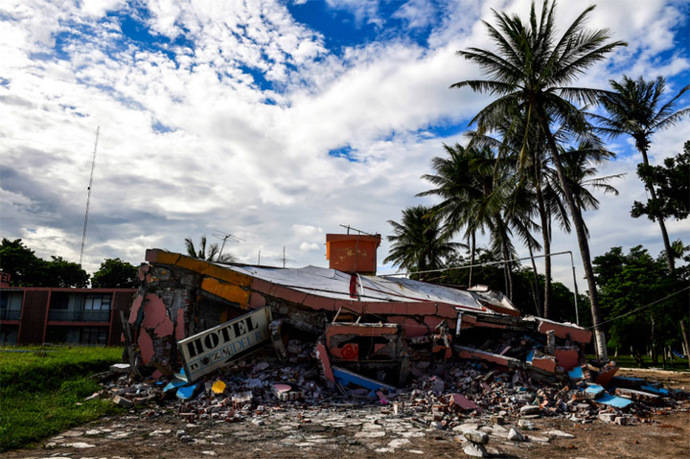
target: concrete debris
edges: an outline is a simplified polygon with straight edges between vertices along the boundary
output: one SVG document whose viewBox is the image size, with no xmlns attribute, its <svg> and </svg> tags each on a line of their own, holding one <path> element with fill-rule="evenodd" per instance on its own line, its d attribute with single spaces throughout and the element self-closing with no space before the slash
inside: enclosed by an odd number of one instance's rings
<svg viewBox="0 0 690 459">
<path fill-rule="evenodd" d="M 130 408 L 134 406 L 134 403 L 130 400 L 126 398 L 122 397 L 118 395 L 115 395 L 112 400 L 115 404 L 124 408 Z"/>
<path fill-rule="evenodd" d="M 473 457 L 487 457 L 488 454 L 485 448 L 482 444 L 473 443 L 468 441 L 463 448 L 463 452 L 467 455 Z"/>
<path fill-rule="evenodd" d="M 527 439 L 521 432 L 514 428 L 511 428 L 508 433 L 508 434 L 507 438 L 511 441 L 515 441 L 519 442 L 526 441 Z"/>
<path fill-rule="evenodd" d="M 481 444 L 487 444 L 489 440 L 489 436 L 487 433 L 476 430 L 471 430 L 464 432 L 464 437 L 471 442 Z"/>
</svg>

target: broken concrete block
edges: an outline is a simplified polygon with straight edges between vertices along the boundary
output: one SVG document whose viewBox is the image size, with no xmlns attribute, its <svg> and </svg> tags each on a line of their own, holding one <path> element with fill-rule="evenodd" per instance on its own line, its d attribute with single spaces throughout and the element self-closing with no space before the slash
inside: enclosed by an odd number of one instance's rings
<svg viewBox="0 0 690 459">
<path fill-rule="evenodd" d="M 607 412 L 603 412 L 598 414 L 598 418 L 603 422 L 608 423 L 613 423 L 616 416 L 616 413 Z"/>
<path fill-rule="evenodd" d="M 131 367 L 129 363 L 115 363 L 110 366 L 110 370 L 116 373 L 120 373 L 120 374 L 129 372 Z"/>
<path fill-rule="evenodd" d="M 124 408 L 130 408 L 134 406 L 134 403 L 130 400 L 125 398 L 118 395 L 115 395 L 112 400 L 115 404 Z"/>
<path fill-rule="evenodd" d="M 487 457 L 488 454 L 484 446 L 480 444 L 470 442 L 466 442 L 465 446 L 463 448 L 463 452 L 467 455 L 473 457 Z"/>
<path fill-rule="evenodd" d="M 489 439 L 489 435 L 487 433 L 476 430 L 470 430 L 463 433 L 465 438 L 471 442 L 475 443 L 484 444 L 488 443 Z"/>
<path fill-rule="evenodd" d="M 569 433 L 559 430 L 554 429 L 544 432 L 544 434 L 552 438 L 557 438 L 570 439 L 575 438 L 575 436 Z"/>
<path fill-rule="evenodd" d="M 522 428 L 522 429 L 531 431 L 536 429 L 534 423 L 531 421 L 523 419 L 518 420 L 518 427 Z"/>
<path fill-rule="evenodd" d="M 538 414 L 540 411 L 540 407 L 537 405 L 526 405 L 520 408 L 520 415 L 527 415 Z"/>
<path fill-rule="evenodd" d="M 463 395 L 458 393 L 450 394 L 450 406 L 464 410 L 473 410 L 479 407 L 472 401 L 468 399 Z"/>
<path fill-rule="evenodd" d="M 550 438 L 548 437 L 533 435 L 527 435 L 526 437 L 529 441 L 533 442 L 546 443 L 550 442 Z"/>
<path fill-rule="evenodd" d="M 521 442 L 526 441 L 526 437 L 520 432 L 514 428 L 511 428 L 508 433 L 508 437 L 507 435 L 508 440 L 513 441 Z"/>
</svg>

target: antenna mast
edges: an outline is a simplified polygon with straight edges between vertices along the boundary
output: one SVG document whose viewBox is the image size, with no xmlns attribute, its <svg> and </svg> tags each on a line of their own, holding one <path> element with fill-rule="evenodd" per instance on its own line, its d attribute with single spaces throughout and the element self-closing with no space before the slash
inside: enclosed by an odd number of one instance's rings
<svg viewBox="0 0 690 459">
<path fill-rule="evenodd" d="M 96 156 L 98 141 L 99 136 L 100 126 L 98 126 L 96 131 L 96 135 L 93 153 L 91 169 L 89 183 L 87 190 L 87 196 L 85 213 L 82 236 L 80 252 L 79 265 L 82 266 L 83 255 L 87 231 L 88 216 L 93 178 L 94 173 Z"/>
</svg>

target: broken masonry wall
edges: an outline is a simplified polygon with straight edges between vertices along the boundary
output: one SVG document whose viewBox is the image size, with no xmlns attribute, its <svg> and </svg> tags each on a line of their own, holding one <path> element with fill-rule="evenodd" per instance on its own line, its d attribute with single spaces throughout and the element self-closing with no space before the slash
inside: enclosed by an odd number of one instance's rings
<svg viewBox="0 0 690 459">
<path fill-rule="evenodd" d="M 128 330 L 125 334 L 131 363 L 139 369 L 147 368 L 154 371 L 154 376 L 171 375 L 179 366 L 176 348 L 176 341 L 195 331 L 194 311 L 197 300 L 198 277 L 195 273 L 172 267 L 142 264 L 139 269 L 139 277 L 140 285 L 132 303 L 127 324 Z"/>
</svg>

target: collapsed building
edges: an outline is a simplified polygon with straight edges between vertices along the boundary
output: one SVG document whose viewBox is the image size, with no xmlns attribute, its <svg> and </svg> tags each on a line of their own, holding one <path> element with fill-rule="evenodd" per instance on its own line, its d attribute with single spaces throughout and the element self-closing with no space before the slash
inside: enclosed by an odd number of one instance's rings
<svg viewBox="0 0 690 459">
<path fill-rule="evenodd" d="M 481 360 L 512 368 L 523 368 L 538 377 L 562 377 L 584 362 L 583 348 L 591 341 L 592 332 L 573 324 L 559 323 L 521 313 L 504 295 L 480 286 L 463 290 L 399 277 L 376 275 L 376 252 L 381 236 L 329 234 L 325 243 L 329 267 L 282 268 L 236 264 L 220 264 L 158 249 L 146 250 L 146 261 L 139 269 L 140 285 L 125 323 L 125 340 L 132 365 L 142 376 L 169 377 L 183 367 L 190 378 L 207 373 L 248 352 L 259 343 L 270 340 L 279 356 L 285 356 L 285 347 L 291 337 L 311 338 L 317 347 L 326 379 L 336 382 L 331 366 L 342 376 L 345 371 L 400 387 L 405 383 L 410 360 L 460 358 Z M 220 324 L 236 321 L 226 328 Z"/>
<path fill-rule="evenodd" d="M 601 422 L 621 424 L 651 422 L 651 414 L 670 413 L 687 405 L 688 394 L 639 378 L 616 376 L 616 362 L 586 362 L 585 350 L 592 338 L 591 330 L 523 314 L 502 294 L 480 286 L 461 289 L 392 276 L 376 276 L 376 252 L 381 236 L 328 234 L 326 244 L 329 268 L 309 266 L 300 269 L 215 263 L 157 249 L 148 250 L 139 271 L 140 284 L 128 316 L 121 315 L 129 363 L 114 365 L 110 375 L 119 378 L 94 396 L 112 396 L 115 403 L 128 408 L 156 403 L 174 409 L 189 422 L 281 422 L 281 413 L 301 420 L 305 410 L 325 411 L 344 426 L 350 414 L 341 407 L 391 407 L 394 416 L 413 420 L 420 429 L 438 428 L 464 444 L 464 453 L 485 458 L 487 441 L 541 442 L 573 435 L 553 429 L 544 435 L 523 434 L 521 430 L 535 430 L 533 419 L 551 415 L 579 423 Z M 377 433 L 363 430 L 357 434 L 368 438 Z M 182 430 L 180 441 L 195 441 Z"/>
</svg>

